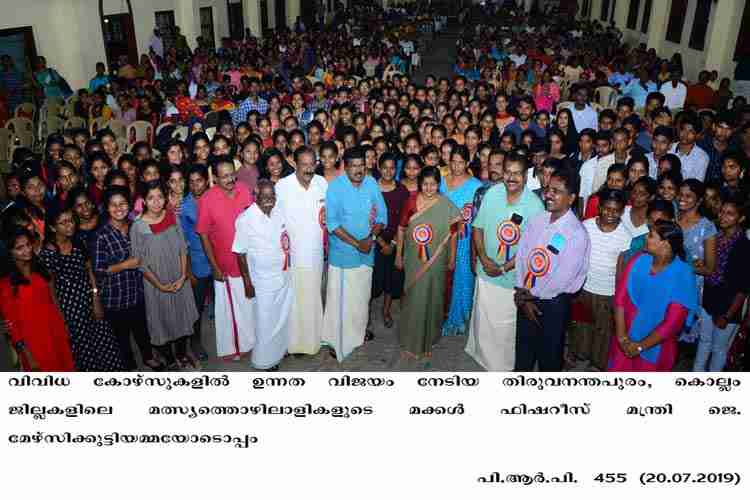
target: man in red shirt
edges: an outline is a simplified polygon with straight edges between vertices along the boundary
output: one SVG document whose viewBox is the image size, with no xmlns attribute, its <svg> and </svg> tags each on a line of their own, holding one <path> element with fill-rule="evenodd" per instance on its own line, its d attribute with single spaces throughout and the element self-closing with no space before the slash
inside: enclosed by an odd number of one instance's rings
<svg viewBox="0 0 750 500">
<path fill-rule="evenodd" d="M 231 250 L 235 235 L 235 222 L 240 214 L 253 203 L 254 198 L 246 184 L 237 181 L 232 159 L 228 157 L 220 157 L 212 166 L 215 185 L 198 199 L 198 216 L 195 230 L 199 235 L 213 273 L 215 296 L 215 322 L 217 353 L 218 357 L 231 357 L 235 360 L 239 360 L 241 354 L 249 352 L 255 346 L 255 324 L 251 299 L 246 295 L 237 257 Z"/>
<path fill-rule="evenodd" d="M 716 95 L 713 89 L 708 84 L 710 73 L 706 71 L 701 71 L 699 75 L 699 82 L 688 87 L 685 105 L 686 109 L 692 107 L 699 109 L 710 108 L 714 108 L 716 104 Z"/>
</svg>

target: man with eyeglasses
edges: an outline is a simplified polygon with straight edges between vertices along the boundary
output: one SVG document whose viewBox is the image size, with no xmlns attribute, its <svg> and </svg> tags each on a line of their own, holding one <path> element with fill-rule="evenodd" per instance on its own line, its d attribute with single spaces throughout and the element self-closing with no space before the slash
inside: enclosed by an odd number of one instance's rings
<svg viewBox="0 0 750 500">
<path fill-rule="evenodd" d="M 224 156 L 214 160 L 212 167 L 215 184 L 198 199 L 198 217 L 195 230 L 199 235 L 213 274 L 215 297 L 215 321 L 217 356 L 238 361 L 242 354 L 249 352 L 255 346 L 255 326 L 252 299 L 247 298 L 237 256 L 232 251 L 236 230 L 235 224 L 237 219 L 254 201 L 254 196 L 245 184 L 237 181 L 232 157 Z"/>
<path fill-rule="evenodd" d="M 473 240 L 477 255 L 476 272 L 477 276 L 472 317 L 465 351 L 482 366 L 489 371 L 509 371 L 514 368 L 515 358 L 516 324 L 517 311 L 514 303 L 515 269 L 515 257 L 516 247 L 530 219 L 545 211 L 542 202 L 526 185 L 528 174 L 527 158 L 517 153 L 510 153 L 504 163 L 502 181 L 489 189 L 473 222 Z"/>
</svg>

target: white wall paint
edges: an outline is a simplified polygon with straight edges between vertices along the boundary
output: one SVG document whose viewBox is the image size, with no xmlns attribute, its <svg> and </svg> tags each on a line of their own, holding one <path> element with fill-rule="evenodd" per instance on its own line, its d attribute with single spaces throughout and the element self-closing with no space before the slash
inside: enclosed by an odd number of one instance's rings
<svg viewBox="0 0 750 500">
<path fill-rule="evenodd" d="M 677 44 L 660 37 L 659 46 L 654 47 L 661 58 L 671 58 L 675 52 L 681 52 L 685 73 L 685 78 L 692 81 L 697 80 L 698 73 L 707 67 L 706 59 L 709 49 L 711 34 L 714 29 L 727 31 L 731 40 L 736 40 L 742 12 L 737 12 L 735 16 L 730 19 L 716 20 L 717 5 L 713 3 L 707 30 L 705 47 L 703 51 L 696 50 L 689 47 L 689 41 L 695 17 L 695 13 L 698 0 L 688 0 L 688 4 L 685 14 L 681 42 Z M 624 40 L 630 44 L 647 43 L 648 35 L 640 32 L 640 26 L 643 18 L 646 0 L 641 0 L 636 30 L 630 30 L 626 28 L 630 0 L 618 0 L 615 18 L 617 27 L 623 31 Z M 671 0 L 653 0 L 652 14 L 649 25 L 649 32 L 655 29 L 656 25 L 661 23 L 666 26 L 671 8 Z M 732 79 L 735 63 L 729 59 L 718 64 L 721 69 L 720 76 Z M 602 0 L 592 0 L 591 19 L 600 21 Z M 657 2 L 667 4 L 665 17 L 654 16 L 654 12 Z M 719 23 L 714 26 L 715 21 Z"/>
</svg>

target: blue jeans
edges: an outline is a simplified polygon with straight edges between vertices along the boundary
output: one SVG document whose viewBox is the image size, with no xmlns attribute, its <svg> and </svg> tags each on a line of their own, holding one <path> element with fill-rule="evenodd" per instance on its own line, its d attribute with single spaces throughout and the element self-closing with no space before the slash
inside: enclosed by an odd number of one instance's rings
<svg viewBox="0 0 750 500">
<path fill-rule="evenodd" d="M 722 371 L 726 362 L 727 353 L 739 325 L 736 323 L 729 323 L 726 328 L 722 329 L 714 325 L 712 317 L 701 307 L 700 315 L 701 325 L 700 324 L 698 346 L 693 368 L 693 372 L 701 372 L 705 371 L 716 372 Z"/>
</svg>

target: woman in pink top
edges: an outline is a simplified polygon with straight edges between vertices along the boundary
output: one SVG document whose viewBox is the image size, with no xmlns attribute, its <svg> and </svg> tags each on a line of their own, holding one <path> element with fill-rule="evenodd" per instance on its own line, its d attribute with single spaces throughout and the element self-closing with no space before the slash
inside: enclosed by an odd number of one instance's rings
<svg viewBox="0 0 750 500">
<path fill-rule="evenodd" d="M 537 111 L 544 110 L 552 112 L 556 104 L 560 99 L 560 88 L 552 79 L 551 73 L 547 70 L 545 70 L 542 76 L 542 81 L 537 83 L 534 87 L 533 91 L 534 99 Z"/>
</svg>

